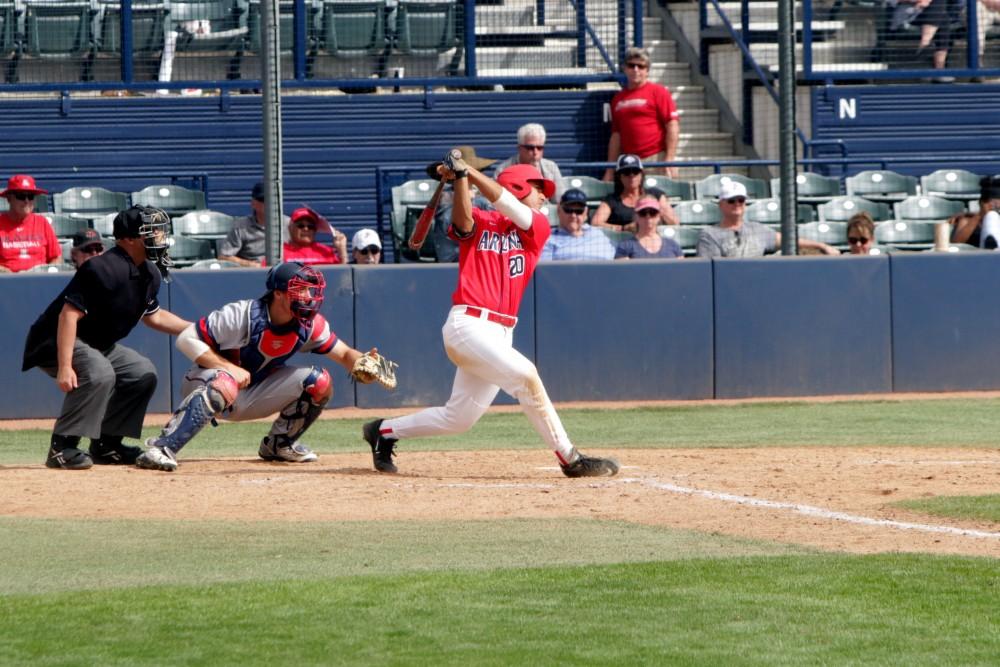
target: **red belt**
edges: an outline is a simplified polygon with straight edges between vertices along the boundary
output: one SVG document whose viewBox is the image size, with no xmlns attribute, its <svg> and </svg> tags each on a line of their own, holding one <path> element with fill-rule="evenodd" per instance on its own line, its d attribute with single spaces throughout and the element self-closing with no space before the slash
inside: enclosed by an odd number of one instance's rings
<svg viewBox="0 0 1000 667">
<path fill-rule="evenodd" d="M 503 326 L 512 328 L 516 325 L 517 321 L 516 317 L 505 315 L 474 307 L 466 307 L 465 314 L 480 319 L 485 315 L 485 319 L 492 322 L 497 323 Z"/>
</svg>

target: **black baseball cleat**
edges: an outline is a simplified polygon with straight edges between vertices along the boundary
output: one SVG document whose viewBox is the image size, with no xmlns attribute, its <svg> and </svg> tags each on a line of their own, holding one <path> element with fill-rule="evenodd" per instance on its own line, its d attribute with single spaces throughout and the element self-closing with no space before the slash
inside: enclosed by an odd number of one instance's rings
<svg viewBox="0 0 1000 667">
<path fill-rule="evenodd" d="M 565 476 L 573 478 L 584 477 L 590 477 L 613 476 L 619 471 L 619 464 L 613 459 L 606 459 L 587 456 L 580 454 L 574 462 L 560 467 Z"/>
<path fill-rule="evenodd" d="M 378 419 L 363 425 L 363 437 L 369 444 L 372 450 L 374 467 L 377 471 L 389 473 L 397 473 L 397 468 L 392 459 L 397 439 L 387 439 L 380 434 L 380 429 L 383 419 Z"/>
<path fill-rule="evenodd" d="M 125 445 L 120 442 L 108 442 L 103 439 L 93 440 L 92 438 L 89 450 L 93 463 L 100 465 L 134 465 L 136 460 L 143 452 L 142 448 Z"/>
<path fill-rule="evenodd" d="M 66 447 L 61 449 L 50 448 L 45 464 L 49 468 L 76 470 L 82 470 L 92 468 L 93 462 L 90 456 L 76 447 Z"/>
</svg>

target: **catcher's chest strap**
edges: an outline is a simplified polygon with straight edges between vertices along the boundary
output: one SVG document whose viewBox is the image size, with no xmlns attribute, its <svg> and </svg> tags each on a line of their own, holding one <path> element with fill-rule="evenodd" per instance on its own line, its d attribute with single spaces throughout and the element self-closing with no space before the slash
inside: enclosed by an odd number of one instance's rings
<svg viewBox="0 0 1000 667">
<path fill-rule="evenodd" d="M 475 318 L 484 319 L 512 329 L 516 325 L 518 318 L 475 307 L 468 306 L 465 310 L 465 314 Z"/>
</svg>

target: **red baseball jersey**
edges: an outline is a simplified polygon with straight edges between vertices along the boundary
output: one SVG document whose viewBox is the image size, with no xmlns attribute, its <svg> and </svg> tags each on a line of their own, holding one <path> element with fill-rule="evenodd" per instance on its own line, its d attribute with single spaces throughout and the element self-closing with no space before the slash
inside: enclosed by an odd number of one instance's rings
<svg viewBox="0 0 1000 667">
<path fill-rule="evenodd" d="M 38 265 L 47 263 L 61 256 L 62 250 L 54 231 L 46 218 L 38 214 L 29 214 L 19 225 L 12 221 L 6 212 L 0 215 L 0 264 L 15 272 L 23 271 Z"/>
<path fill-rule="evenodd" d="M 500 212 L 472 208 L 474 227 L 471 235 L 466 239 L 459 238 L 453 227 L 449 227 L 449 236 L 459 244 L 459 280 L 452 299 L 454 305 L 469 305 L 516 317 L 523 294 L 535 269 L 543 247 L 550 234 L 550 224 L 546 216 L 538 211 L 532 211 L 532 226 L 527 230 L 522 230 Z"/>
<path fill-rule="evenodd" d="M 284 261 L 297 261 L 307 265 L 328 264 L 337 264 L 341 263 L 340 257 L 333 248 L 322 244 L 315 242 L 308 246 L 296 247 L 289 243 L 283 243 L 283 255 Z"/>
<path fill-rule="evenodd" d="M 679 115 L 674 101 L 668 89 L 659 84 L 649 82 L 634 90 L 624 89 L 614 96 L 611 103 L 612 117 L 612 131 L 620 132 L 621 144 L 620 152 L 646 157 L 661 152 L 665 147 L 665 127 L 671 120 L 679 120 Z"/>
</svg>

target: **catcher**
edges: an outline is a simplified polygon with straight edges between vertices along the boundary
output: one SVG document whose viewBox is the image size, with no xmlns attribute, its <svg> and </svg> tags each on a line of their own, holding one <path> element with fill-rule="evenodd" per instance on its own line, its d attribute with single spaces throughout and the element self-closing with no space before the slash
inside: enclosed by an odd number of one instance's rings
<svg viewBox="0 0 1000 667">
<path fill-rule="evenodd" d="M 389 390 L 396 387 L 395 365 L 373 350 L 363 354 L 339 339 L 319 312 L 324 300 L 325 279 L 318 270 L 297 262 L 285 262 L 270 269 L 266 281 L 267 292 L 258 299 L 232 302 L 198 320 L 179 335 L 176 347 L 196 364 L 185 374 L 182 391 L 186 397 L 158 437 L 146 439 L 147 450 L 136 459 L 137 467 L 173 472 L 177 467 L 176 453 L 216 416 L 235 422 L 256 419 L 279 413 L 268 434 L 262 439 L 258 454 L 263 460 L 299 463 L 317 461 L 317 455 L 297 440 L 317 418 L 333 394 L 332 380 L 327 370 L 314 366 L 299 367 L 285 364 L 296 351 L 322 354 L 345 367 L 356 381 L 366 383 L 377 381 Z"/>
</svg>

